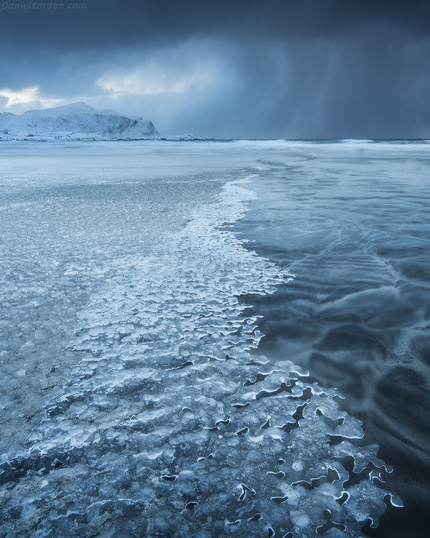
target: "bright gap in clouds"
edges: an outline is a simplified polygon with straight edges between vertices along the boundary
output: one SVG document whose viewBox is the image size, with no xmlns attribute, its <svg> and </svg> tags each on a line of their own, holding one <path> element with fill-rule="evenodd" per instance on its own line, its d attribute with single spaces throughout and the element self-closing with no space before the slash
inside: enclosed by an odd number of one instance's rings
<svg viewBox="0 0 430 538">
<path fill-rule="evenodd" d="M 192 89 L 203 90 L 211 84 L 216 78 L 212 70 L 208 67 L 203 67 L 199 66 L 194 69 L 184 73 L 172 72 L 160 66 L 154 65 L 150 65 L 127 70 L 122 70 L 105 74 L 97 80 L 97 85 L 115 96 L 127 95 L 151 95 L 175 93 L 183 93 Z"/>
<path fill-rule="evenodd" d="M 187 89 L 187 83 L 183 80 L 171 80 L 164 73 L 157 77 L 149 77 L 138 69 L 137 70 L 117 72 L 105 74 L 97 80 L 97 85 L 103 89 L 113 94 L 113 96 L 127 95 L 149 95 L 165 93 L 181 93 Z"/>
<path fill-rule="evenodd" d="M 221 67 L 218 59 L 204 54 L 200 57 L 193 54 L 181 47 L 179 51 L 158 51 L 154 53 L 155 57 L 142 63 L 138 62 L 133 66 L 126 68 L 118 68 L 104 74 L 96 80 L 96 85 L 115 96 L 130 95 L 152 95 L 185 93 L 189 91 L 203 91 L 216 84 L 221 78 Z"/>
<path fill-rule="evenodd" d="M 8 100 L 3 106 L 7 109 L 15 108 L 23 106 L 26 111 L 29 105 L 31 105 L 43 108 L 49 108 L 63 104 L 63 100 L 58 98 L 56 99 L 51 99 L 43 98 L 40 94 L 40 90 L 38 86 L 32 86 L 18 90 L 14 90 L 7 88 L 0 89 L 0 97 L 4 97 Z"/>
<path fill-rule="evenodd" d="M 39 100 L 39 88 L 36 86 L 26 88 L 16 91 L 6 88 L 0 89 L 0 96 L 8 98 L 5 106 L 4 104 L 5 108 L 9 108 L 15 105 L 20 104 L 25 104 L 33 102 Z"/>
</svg>

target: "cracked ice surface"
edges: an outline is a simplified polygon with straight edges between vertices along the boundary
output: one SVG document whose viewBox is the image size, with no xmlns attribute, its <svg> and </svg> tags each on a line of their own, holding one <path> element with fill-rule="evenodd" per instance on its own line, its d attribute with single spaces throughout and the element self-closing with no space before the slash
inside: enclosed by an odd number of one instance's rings
<svg viewBox="0 0 430 538">
<path fill-rule="evenodd" d="M 39 420 L 20 444 L 5 449 L 1 469 L 2 495 L 1 532 L 9 536 L 248 536 L 362 536 L 361 527 L 370 517 L 375 525 L 385 509 L 383 475 L 390 471 L 377 457 L 377 445 L 363 446 L 361 423 L 340 410 L 335 400 L 336 392 L 308 382 L 306 374 L 289 362 L 272 363 L 250 352 L 260 340 L 256 317 L 249 316 L 239 297 L 248 294 L 269 294 L 292 277 L 245 248 L 237 237 L 224 225 L 239 219 L 252 195 L 241 180 L 227 183 L 219 199 L 191 213 L 187 223 L 164 234 L 162 242 L 152 245 L 145 255 L 118 253 L 111 267 L 92 267 L 93 279 L 99 270 L 101 281 L 76 317 L 73 337 L 64 353 L 74 356 L 67 381 L 44 405 Z M 74 276 L 84 269 L 73 266 L 68 269 Z"/>
</svg>

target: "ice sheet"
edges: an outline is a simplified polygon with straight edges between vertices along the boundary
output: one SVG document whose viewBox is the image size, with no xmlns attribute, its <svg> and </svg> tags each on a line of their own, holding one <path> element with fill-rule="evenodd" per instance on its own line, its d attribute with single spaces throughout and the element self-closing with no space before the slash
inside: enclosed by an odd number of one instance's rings
<svg viewBox="0 0 430 538">
<path fill-rule="evenodd" d="M 3 288 L 6 292 L 2 362 L 5 374 L 2 390 L 3 424 L 1 467 L 2 496 L 1 531 L 9 536 L 89 535 L 112 536 L 312 536 L 316 534 L 361 536 L 361 526 L 371 517 L 375 525 L 385 509 L 383 479 L 389 470 L 377 456 L 378 446 L 364 444 L 361 423 L 338 408 L 335 391 L 309 382 L 306 374 L 289 361 L 274 363 L 255 353 L 261 336 L 257 321 L 239 298 L 251 294 L 272 294 L 280 284 L 288 283 L 293 276 L 246 248 L 229 227 L 241 217 L 254 196 L 247 186 L 248 171 L 236 167 L 227 150 L 228 169 L 209 167 L 197 174 L 146 176 L 142 183 L 136 170 L 108 171 L 103 181 L 91 167 L 87 173 L 93 183 L 84 183 L 72 174 L 60 181 L 55 170 L 31 189 L 25 181 L 10 182 L 4 220 Z M 172 163 L 182 158 L 174 147 Z"/>
</svg>

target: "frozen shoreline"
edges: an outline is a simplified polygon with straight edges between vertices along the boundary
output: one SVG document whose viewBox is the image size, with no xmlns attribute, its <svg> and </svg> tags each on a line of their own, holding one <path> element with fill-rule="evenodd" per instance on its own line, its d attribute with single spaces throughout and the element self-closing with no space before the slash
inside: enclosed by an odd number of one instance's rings
<svg viewBox="0 0 430 538">
<path fill-rule="evenodd" d="M 248 152 L 255 152 L 255 145 L 202 143 L 190 162 L 184 144 L 158 142 L 149 146 L 97 144 L 97 160 L 87 144 L 78 146 L 46 145 L 47 153 L 16 147 L 2 163 L 6 202 L 0 213 L 7 230 L 11 268 L 5 290 L 21 275 L 22 292 L 14 306 L 31 313 L 22 301 L 35 274 L 34 260 L 38 260 L 41 276 L 50 274 L 57 289 L 66 281 L 74 284 L 65 295 L 82 290 L 82 306 L 76 305 L 77 317 L 71 320 L 74 334 L 66 347 L 77 358 L 66 373 L 54 368 L 39 413 L 29 419 L 22 434 L 8 450 L 4 477 L 17 485 L 2 492 L 10 510 L 26 498 L 25 509 L 14 523 L 26 529 L 32 520 L 42 532 L 100 528 L 123 531 L 145 525 L 149 533 L 168 532 L 172 523 L 185 534 L 207 527 L 208 536 L 216 520 L 216 535 L 228 535 L 241 528 L 250 536 L 274 529 L 302 533 L 321 528 L 334 532 L 360 528 L 369 515 L 375 522 L 385 509 L 384 490 L 377 487 L 386 472 L 374 446 L 360 447 L 362 432 L 359 422 L 338 409 L 333 399 L 337 391 L 310 383 L 304 373 L 288 361 L 273 363 L 248 351 L 259 343 L 258 320 L 249 315 L 236 298 L 256 293 L 271 294 L 283 279 L 280 268 L 243 248 L 242 240 L 227 227 L 241 218 L 253 195 L 238 180 L 252 174 Z M 61 510 L 46 519 L 36 506 L 50 497 Z M 46 335 L 34 333 L 39 349 L 46 349 Z M 73 505 L 66 498 L 69 491 L 80 492 Z M 26 346 L 18 372 L 25 370 Z M 57 253 L 69 256 L 55 266 Z M 57 367 L 61 365 L 61 350 L 55 351 Z M 44 286 L 54 305 L 53 288 Z M 91 507 L 91 522 L 82 516 Z M 15 378 L 20 385 L 28 372 Z M 56 283 L 56 266 L 63 272 Z M 25 152 L 31 168 L 21 161 Z M 17 239 L 25 240 L 16 253 Z M 357 473 L 366 469 L 356 485 Z M 160 513 L 160 497 L 166 500 Z"/>
</svg>

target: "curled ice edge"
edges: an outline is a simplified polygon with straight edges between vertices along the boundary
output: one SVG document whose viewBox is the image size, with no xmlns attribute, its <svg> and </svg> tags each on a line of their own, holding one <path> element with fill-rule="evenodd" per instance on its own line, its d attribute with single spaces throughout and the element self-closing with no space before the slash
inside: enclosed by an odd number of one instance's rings
<svg viewBox="0 0 430 538">
<path fill-rule="evenodd" d="M 246 306 L 238 303 L 237 297 L 252 293 L 273 293 L 277 286 L 293 276 L 244 248 L 234 233 L 225 229 L 224 224 L 236 222 L 244 213 L 246 202 L 256 198 L 246 187 L 244 179 L 226 185 L 219 203 L 208 206 L 204 214 L 196 212 L 187 226 L 169 242 L 167 250 L 150 259 L 126 260 L 117 264 L 118 272 L 115 282 L 107 285 L 106 297 L 127 310 L 124 291 L 134 273 L 133 286 L 144 292 L 148 281 L 155 286 L 153 264 L 157 265 L 163 279 L 171 278 L 172 286 L 182 298 L 171 308 L 188 308 L 191 330 L 210 342 L 204 346 L 206 353 L 190 354 L 182 357 L 179 367 L 172 353 L 170 368 L 160 369 L 158 360 L 164 349 L 148 350 L 145 369 L 130 369 L 130 359 L 142 346 L 132 340 L 133 333 L 126 328 L 130 318 L 112 328 L 111 312 L 98 308 L 104 297 L 94 299 L 91 311 L 82 314 L 83 324 L 73 345 L 77 352 L 87 353 L 76 372 L 76 378 L 66 386 L 63 397 L 45 409 L 49 417 L 28 437 L 29 452 L 13 457 L 1 467 L 3 477 L 15 478 L 23 484 L 44 468 L 54 480 L 59 468 L 67 469 L 67 456 L 77 450 L 83 458 L 90 449 L 104 448 L 117 429 L 136 435 L 136 427 L 155 425 L 154 435 L 169 422 L 165 409 L 172 412 L 170 401 L 181 387 L 180 410 L 200 423 L 195 442 L 196 458 L 175 461 L 186 467 L 178 473 L 164 472 L 156 466 L 168 449 L 162 444 L 153 454 L 148 448 L 131 456 L 143 460 L 154 481 L 170 484 L 172 496 L 185 476 L 193 476 L 197 483 L 210 482 L 216 491 L 220 485 L 215 476 L 223 476 L 235 452 L 240 456 L 234 472 L 242 473 L 241 477 L 223 477 L 220 497 L 197 494 L 185 504 L 186 518 L 174 511 L 170 513 L 176 529 L 181 520 L 184 533 L 206 525 L 211 515 L 202 509 L 202 505 L 222 506 L 221 497 L 230 495 L 229 507 L 215 525 L 218 536 L 229 535 L 238 529 L 250 536 L 259 535 L 264 529 L 273 535 L 297 533 L 301 536 L 313 536 L 320 529 L 338 529 L 355 536 L 360 535 L 360 527 L 369 519 L 374 527 L 385 508 L 383 501 L 387 496 L 394 507 L 403 505 L 398 497 L 379 488 L 382 473 L 391 471 L 377 456 L 377 446 L 363 447 L 350 444 L 363 438 L 361 423 L 338 409 L 333 399 L 337 393 L 303 381 L 307 374 L 291 363 L 268 364 L 265 358 L 248 355 L 248 349 L 257 347 L 260 338 L 255 317 L 244 317 Z M 158 416 L 144 411 L 139 419 L 121 415 L 104 428 L 73 429 L 68 417 L 69 409 L 85 414 L 85 398 L 102 403 L 110 398 L 117 404 L 124 404 L 121 412 L 128 413 L 127 402 L 120 392 L 134 391 L 132 381 L 143 387 L 154 381 L 161 383 L 165 392 L 156 396 L 156 402 L 167 401 Z M 201 292 L 210 290 L 209 296 L 216 300 L 213 307 L 207 311 L 206 296 L 184 297 L 181 288 L 190 262 L 181 245 L 204 255 L 216 254 L 223 257 L 214 274 L 221 284 L 227 282 L 225 290 L 207 280 L 207 268 L 204 264 L 194 273 L 203 279 Z M 371 465 L 375 466 L 357 485 L 366 485 L 364 500 L 353 484 L 347 492 L 344 486 Z M 309 448 L 305 425 L 311 429 L 313 445 L 321 444 L 305 465 L 298 460 Z M 248 461 L 256 445 L 264 455 L 272 454 L 272 463 Z M 210 316 L 219 322 L 212 337 L 202 321 Z M 229 323 L 243 335 L 231 344 L 232 332 L 223 335 Z M 340 441 L 328 450 L 327 437 L 330 427 Z M 316 455 L 327 474 L 311 470 Z M 351 472 L 338 462 L 343 458 L 353 458 Z M 102 361 L 112 367 L 112 375 L 97 370 Z M 151 532 L 158 532 L 155 519 L 146 518 Z M 187 385 L 194 375 L 195 380 L 208 378 L 209 383 Z M 205 404 L 210 409 L 215 405 L 217 417 L 205 413 Z M 315 502 L 323 498 L 328 502 L 315 511 Z M 249 501 L 254 514 L 247 518 L 245 506 Z M 243 499 L 234 492 L 245 484 Z M 202 464 L 216 466 L 205 473 L 201 468 Z M 166 437 L 171 445 L 179 431 Z M 289 472 L 276 470 L 290 462 Z M 254 484 L 256 468 L 263 477 Z M 180 494 L 176 491 L 176 499 L 172 506 L 180 505 Z M 167 263 L 177 259 L 173 273 Z M 211 452 L 202 453 L 204 443 L 208 443 Z M 154 485 L 153 494 L 158 498 L 159 486 Z M 194 393 L 196 397 L 190 400 L 186 391 Z M 101 376 L 101 386 L 93 383 Z M 188 517 L 192 505 L 193 521 Z M 244 277 L 242 266 L 249 270 Z M 171 423 L 173 433 L 178 424 Z M 370 514 L 370 505 L 377 513 Z"/>
</svg>

